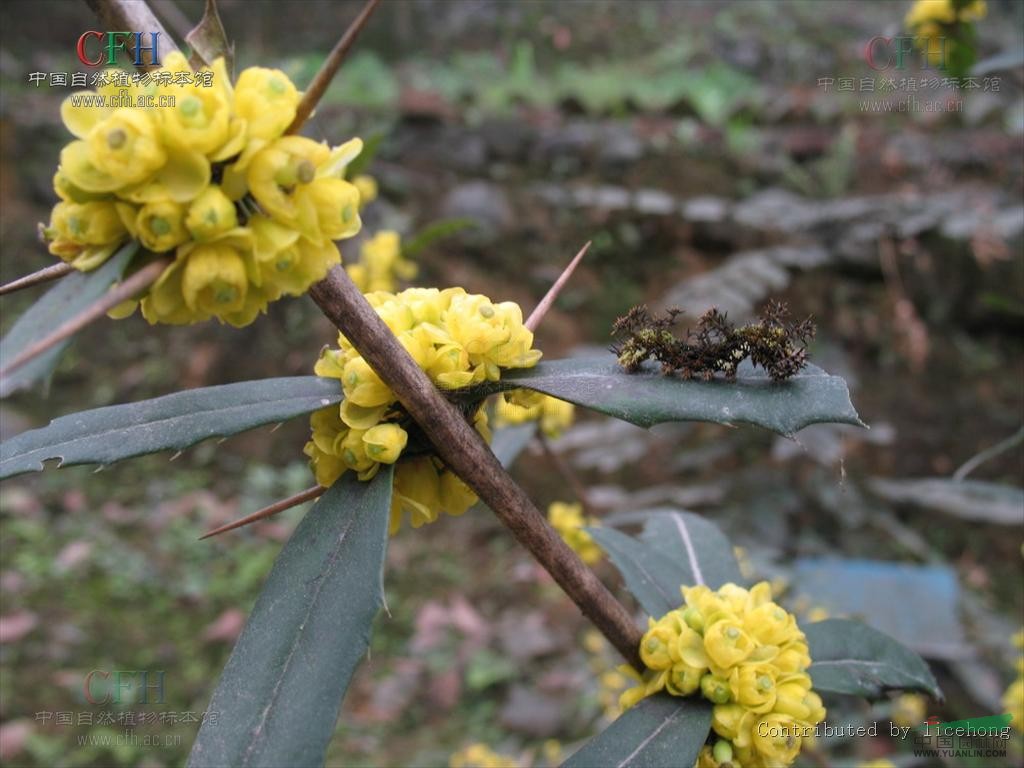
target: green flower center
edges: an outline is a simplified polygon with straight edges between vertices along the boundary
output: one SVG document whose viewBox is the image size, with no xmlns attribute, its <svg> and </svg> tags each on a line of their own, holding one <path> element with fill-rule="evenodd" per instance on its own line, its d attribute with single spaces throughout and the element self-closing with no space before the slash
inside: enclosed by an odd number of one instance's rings
<svg viewBox="0 0 1024 768">
<path fill-rule="evenodd" d="M 219 283 L 214 287 L 214 298 L 217 303 L 227 304 L 235 301 L 237 296 L 237 291 L 235 287 L 229 284 Z"/>
<path fill-rule="evenodd" d="M 479 314 L 483 317 L 487 319 L 492 318 L 495 314 L 494 308 L 490 305 L 484 305 L 479 308 Z"/>
<path fill-rule="evenodd" d="M 315 168 L 311 162 L 307 160 L 303 160 L 298 164 L 296 171 L 297 178 L 300 183 L 307 184 L 311 182 L 315 177 Z"/>
<path fill-rule="evenodd" d="M 199 99 L 193 96 L 189 96 L 181 103 L 181 110 L 184 116 L 188 118 L 195 118 L 201 111 L 201 103 Z"/>
<path fill-rule="evenodd" d="M 171 230 L 170 223 L 165 219 L 161 217 L 152 217 L 149 223 L 149 227 L 152 233 L 158 236 L 162 236 L 168 234 Z"/>
<path fill-rule="evenodd" d="M 268 88 L 271 93 L 277 95 L 283 94 L 286 90 L 286 85 L 278 78 L 274 77 L 269 79 L 267 83 Z"/>
<path fill-rule="evenodd" d="M 724 633 L 725 637 L 731 640 L 736 640 L 739 638 L 740 634 L 739 630 L 735 627 L 729 627 Z"/>
<path fill-rule="evenodd" d="M 773 683 L 771 679 L 768 675 L 761 675 L 757 680 L 757 686 L 760 691 L 764 692 L 769 691 L 773 687 Z"/>
</svg>

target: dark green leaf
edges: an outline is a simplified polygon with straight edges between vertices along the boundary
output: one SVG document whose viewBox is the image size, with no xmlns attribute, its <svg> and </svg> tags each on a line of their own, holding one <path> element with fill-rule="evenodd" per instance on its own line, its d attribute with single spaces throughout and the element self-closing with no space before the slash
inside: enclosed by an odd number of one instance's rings
<svg viewBox="0 0 1024 768">
<path fill-rule="evenodd" d="M 717 589 L 726 583 L 743 584 L 743 579 L 730 542 L 716 525 L 696 514 L 666 508 L 650 510 L 640 538 L 646 545 L 680 561 L 687 574 L 682 583 L 688 585 L 705 584 L 712 589 Z"/>
<path fill-rule="evenodd" d="M 586 529 L 607 553 L 622 574 L 627 588 L 637 599 L 648 614 L 656 618 L 680 606 L 684 602 L 679 587 L 705 584 L 715 590 L 725 583 L 743 583 L 730 543 L 718 528 L 698 515 L 665 508 L 644 511 L 644 529 L 639 540 L 608 527 L 596 527 Z"/>
<path fill-rule="evenodd" d="M 76 271 L 63 277 L 21 316 L 0 343 L 0 360 L 9 361 L 94 303 L 107 292 L 111 285 L 120 280 L 128 264 L 138 249 L 138 242 L 132 241 L 121 248 L 105 263 L 94 271 L 85 273 Z M 48 377 L 56 366 L 64 350 L 70 342 L 68 338 L 31 360 L 0 380 L 0 397 L 5 397 Z"/>
<path fill-rule="evenodd" d="M 204 14 L 201 20 L 185 37 L 185 41 L 192 49 L 190 64 L 195 68 L 204 65 L 210 66 L 218 57 L 224 57 L 228 73 L 232 73 L 234 48 L 229 42 L 217 9 L 216 0 L 206 0 Z"/>
<path fill-rule="evenodd" d="M 275 423 L 339 402 L 342 398 L 339 381 L 313 376 L 301 376 L 251 381 L 184 391 L 145 401 L 90 410 L 57 418 L 46 427 L 22 433 L 0 444 L 0 479 L 27 472 L 42 470 L 44 460 L 61 459 L 60 466 L 83 464 L 106 465 L 127 458 L 167 450 L 182 450 L 210 437 L 232 435 L 264 424 Z"/>
<path fill-rule="evenodd" d="M 589 741 L 564 764 L 563 768 L 692 768 L 710 730 L 712 710 L 710 703 L 696 697 L 681 698 L 660 694 L 645 699 L 623 714 L 601 733 Z"/>
<path fill-rule="evenodd" d="M 787 436 L 813 423 L 845 423 L 864 426 L 851 403 L 846 382 L 810 365 L 798 375 L 784 382 L 773 382 L 765 373 L 742 364 L 736 381 L 713 380 L 708 382 L 664 376 L 652 365 L 635 374 L 628 374 L 610 357 L 572 358 L 538 363 L 534 368 L 504 371 L 501 381 L 466 392 L 471 396 L 518 387 L 539 391 L 644 427 L 667 421 L 706 421 L 725 424 L 747 422 Z"/>
<path fill-rule="evenodd" d="M 200 729 L 190 755 L 188 766 L 240 766 L 297 767 L 322 765 L 344 694 L 355 668 L 367 652 L 372 623 L 383 600 L 383 572 L 392 484 L 392 467 L 387 466 L 371 482 L 360 482 L 349 472 L 318 500 L 279 555 L 225 668 L 207 711 L 219 713 L 217 723 L 207 720 Z"/>
<path fill-rule="evenodd" d="M 860 622 L 842 619 L 831 619 L 804 626 L 812 660 L 809 670 L 815 690 L 877 698 L 890 689 L 921 691 L 941 700 L 942 694 L 933 675 L 922 658 L 887 635 Z"/>
<path fill-rule="evenodd" d="M 655 619 L 682 605 L 680 587 L 689 583 L 690 571 L 685 565 L 683 556 L 671 558 L 660 550 L 652 547 L 614 529 L 603 527 L 591 527 L 586 529 L 609 556 L 622 575 L 627 589 L 636 597 L 645 611 Z"/>
</svg>

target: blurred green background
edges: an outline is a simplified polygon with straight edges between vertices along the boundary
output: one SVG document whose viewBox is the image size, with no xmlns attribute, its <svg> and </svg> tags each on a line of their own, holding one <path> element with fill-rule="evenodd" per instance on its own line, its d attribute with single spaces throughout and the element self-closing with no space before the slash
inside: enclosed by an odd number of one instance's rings
<svg viewBox="0 0 1024 768">
<path fill-rule="evenodd" d="M 696 510 L 718 523 L 744 551 L 751 572 L 787 585 L 788 604 L 804 616 L 854 614 L 893 632 L 930 658 L 948 699 L 923 705 L 944 720 L 992 714 L 1014 671 L 1009 636 L 1023 624 L 1021 454 L 1019 445 L 976 468 L 967 484 L 947 481 L 959 465 L 1021 427 L 1024 308 L 1023 3 L 992 0 L 977 27 L 977 87 L 929 86 L 919 66 L 875 72 L 863 57 L 869 39 L 900 34 L 909 2 L 607 2 L 386 0 L 304 132 L 337 144 L 353 135 L 382 137 L 371 171 L 382 191 L 364 217 L 366 233 L 392 227 L 410 236 L 440 218 L 469 217 L 478 225 L 434 244 L 419 256 L 421 285 L 458 286 L 532 307 L 584 241 L 595 245 L 537 335 L 550 358 L 608 344 L 611 321 L 637 302 L 682 306 L 691 317 L 713 304 L 741 319 L 775 296 L 819 323 L 811 359 L 846 379 L 869 431 L 818 425 L 788 441 L 751 428 L 672 424 L 649 432 L 584 414 L 556 447 L 591 488 L 593 506 L 608 514 L 663 504 Z M 308 426 L 301 420 L 184 452 L 135 460 L 94 474 L 90 467 L 51 471 L 4 483 L 0 508 L 0 752 L 10 766 L 182 765 L 198 725 L 162 721 L 134 728 L 169 743 L 101 745 L 94 736 L 125 734 L 124 713 L 202 713 L 260 585 L 301 511 L 207 542 L 199 533 L 312 484 L 301 452 Z M 386 578 L 388 613 L 378 618 L 370 657 L 349 690 L 329 765 L 446 765 L 450 752 L 482 741 L 526 764 L 545 765 L 605 724 L 597 670 L 604 667 L 583 644 L 587 623 L 485 509 L 403 532 L 391 541 Z M 98 323 L 77 337 L 48 387 L 0 403 L 3 437 L 74 411 L 217 383 L 307 373 L 334 331 L 308 298 L 283 300 L 250 327 L 149 327 L 140 317 Z M 0 4 L 0 277 L 4 282 L 52 262 L 35 233 L 55 199 L 50 182 L 66 135 L 57 110 L 68 89 L 29 84 L 29 72 L 76 72 L 75 44 L 82 31 L 99 27 L 84 3 L 10 1 Z M 352 2 L 220 0 L 223 21 L 237 48 L 237 69 L 256 64 L 283 68 L 302 89 L 361 5 Z M 164 671 L 164 702 L 93 705 L 82 687 L 91 670 Z M 909 744 L 882 738 L 818 745 L 827 763 L 841 767 L 885 755 L 914 766 Z M 541 456 L 526 452 L 515 472 L 539 504 L 572 499 Z M 177 40 L 202 13 L 199 0 L 157 0 L 152 6 Z M 829 723 L 887 720 L 889 710 L 830 701 Z M 36 288 L 2 299 L 2 330 L 40 294 Z M 880 104 L 912 96 L 936 109 L 888 113 Z M 606 563 L 598 571 L 611 586 L 619 579 Z"/>
</svg>

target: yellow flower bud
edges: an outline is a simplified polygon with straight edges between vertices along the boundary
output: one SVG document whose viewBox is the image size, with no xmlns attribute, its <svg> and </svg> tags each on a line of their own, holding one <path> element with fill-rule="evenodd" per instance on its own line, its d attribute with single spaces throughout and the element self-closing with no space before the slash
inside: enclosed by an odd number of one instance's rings
<svg viewBox="0 0 1024 768">
<path fill-rule="evenodd" d="M 187 241 L 189 237 L 184 225 L 185 208 L 181 205 L 170 201 L 145 204 L 138 212 L 135 226 L 137 237 L 144 246 L 154 252 L 166 252 Z"/>
<path fill-rule="evenodd" d="M 666 681 L 666 688 L 671 695 L 682 696 L 689 695 L 700 688 L 702 676 L 705 670 L 680 663 L 672 666 Z"/>
<path fill-rule="evenodd" d="M 209 186 L 190 203 L 184 225 L 195 240 L 210 240 L 238 226 L 237 212 L 234 205 L 218 186 Z"/>
<path fill-rule="evenodd" d="M 732 697 L 731 690 L 728 679 L 715 676 L 711 674 L 706 674 L 701 678 L 700 685 L 703 697 L 715 704 L 724 704 L 729 702 Z"/>
<path fill-rule="evenodd" d="M 380 424 L 367 430 L 362 437 L 367 455 L 373 460 L 386 464 L 393 464 L 400 456 L 407 443 L 408 435 L 402 427 L 396 424 Z"/>
<path fill-rule="evenodd" d="M 378 186 L 376 180 L 371 176 L 364 173 L 353 178 L 351 182 L 356 188 L 359 193 L 359 208 L 361 209 L 378 197 Z"/>
</svg>

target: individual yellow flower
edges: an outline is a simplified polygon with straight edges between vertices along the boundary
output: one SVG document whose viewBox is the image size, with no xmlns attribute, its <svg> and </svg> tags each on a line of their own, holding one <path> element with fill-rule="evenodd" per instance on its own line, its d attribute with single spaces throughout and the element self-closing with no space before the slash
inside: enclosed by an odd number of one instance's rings
<svg viewBox="0 0 1024 768">
<path fill-rule="evenodd" d="M 184 224 L 190 235 L 197 240 L 210 240 L 238 226 L 238 216 L 234 205 L 219 186 L 213 185 L 208 187 L 190 203 Z"/>
<path fill-rule="evenodd" d="M 379 424 L 363 432 L 362 439 L 366 446 L 366 453 L 372 460 L 386 464 L 394 464 L 407 444 L 408 434 L 402 427 L 396 424 Z"/>
<path fill-rule="evenodd" d="M 804 732 L 803 726 L 787 715 L 773 713 L 763 716 L 752 729 L 752 740 L 754 748 L 766 764 L 788 766 L 800 751 L 801 739 Z"/>
<path fill-rule="evenodd" d="M 384 230 L 362 244 L 360 251 L 360 262 L 346 267 L 350 277 L 362 292 L 393 291 L 399 281 L 412 279 L 417 274 L 417 266 L 402 256 L 400 238 L 397 232 Z"/>
<path fill-rule="evenodd" d="M 905 20 L 906 25 L 911 28 L 930 23 L 949 24 L 956 20 L 956 11 L 952 0 L 917 0 L 907 13 Z"/>
<path fill-rule="evenodd" d="M 128 186 L 144 180 L 166 163 L 167 154 L 159 139 L 157 128 L 152 119 L 145 111 L 129 108 L 122 108 L 115 111 L 109 118 L 92 129 L 87 137 L 88 159 L 95 168 L 119 182 L 119 186 Z M 72 181 L 84 187 L 78 180 L 72 177 Z"/>
<path fill-rule="evenodd" d="M 550 396 L 524 390 L 513 390 L 498 399 L 495 410 L 496 426 L 506 426 L 519 424 L 531 421 L 537 421 L 543 434 L 548 437 L 556 438 L 572 424 L 574 416 L 574 405 Z M 514 399 L 518 394 L 528 391 L 530 398 L 525 402 L 518 402 Z"/>
<path fill-rule="evenodd" d="M 580 557 L 586 564 L 593 564 L 600 561 L 603 552 L 584 528 L 594 526 L 599 524 L 596 519 L 584 516 L 582 512 L 582 505 L 559 502 L 553 502 L 548 508 L 548 518 L 549 522 L 562 538 Z"/>
<path fill-rule="evenodd" d="M 359 207 L 361 209 L 376 199 L 378 195 L 378 185 L 375 179 L 371 176 L 367 174 L 361 174 L 351 178 L 351 183 L 355 186 L 359 193 Z"/>
<path fill-rule="evenodd" d="M 48 243 L 50 253 L 70 262 L 81 271 L 93 269 L 105 260 L 125 238 L 127 231 L 116 204 L 108 201 L 97 201 L 81 203 L 61 201 L 54 206 L 49 225 L 41 228 L 41 234 Z"/>
<path fill-rule="evenodd" d="M 244 123 L 237 121 L 232 126 L 232 116 L 229 104 L 230 94 L 227 87 L 228 78 L 223 59 L 218 59 L 214 66 L 212 85 L 208 87 L 200 84 L 164 86 L 164 93 L 174 95 L 173 106 L 164 107 L 154 111 L 159 120 L 159 125 L 165 144 L 195 149 L 213 160 L 223 160 L 240 151 L 242 146 Z"/>
<path fill-rule="evenodd" d="M 244 306 L 248 284 L 245 262 L 241 254 L 226 243 L 198 246 L 189 256 L 183 276 L 182 290 L 186 305 L 195 312 L 216 315 L 237 312 Z"/>
<path fill-rule="evenodd" d="M 761 713 L 769 711 L 773 708 L 776 700 L 776 671 L 770 664 L 742 664 L 731 671 L 729 679 L 732 699 L 750 711 Z"/>
<path fill-rule="evenodd" d="M 927 705 L 925 697 L 919 694 L 903 694 L 896 697 L 892 703 L 891 717 L 892 722 L 903 727 L 913 727 L 920 726 L 924 721 L 927 715 Z"/>
<path fill-rule="evenodd" d="M 743 630 L 741 625 L 737 622 L 726 619 L 722 619 L 705 628 L 704 639 L 704 646 L 710 660 L 719 668 L 723 670 L 729 670 L 736 665 L 746 660 L 754 650 L 755 641 Z"/>
<path fill-rule="evenodd" d="M 168 200 L 144 205 L 138 212 L 135 225 L 135 234 L 143 246 L 154 252 L 163 252 L 171 250 L 189 239 L 189 234 L 185 227 L 185 210 L 182 205 Z"/>
<path fill-rule="evenodd" d="M 243 71 L 234 86 L 234 107 L 236 114 L 246 122 L 246 133 L 249 141 L 256 140 L 268 141 L 281 136 L 294 119 L 301 96 L 288 77 L 281 70 L 258 67 L 252 67 Z"/>
<path fill-rule="evenodd" d="M 301 295 L 314 283 L 323 279 L 331 267 L 341 262 L 341 255 L 334 243 L 329 240 L 319 244 L 312 242 L 295 231 L 261 216 L 253 216 L 248 223 L 255 236 L 255 256 L 259 271 L 259 283 L 274 299 L 282 294 Z"/>
</svg>

